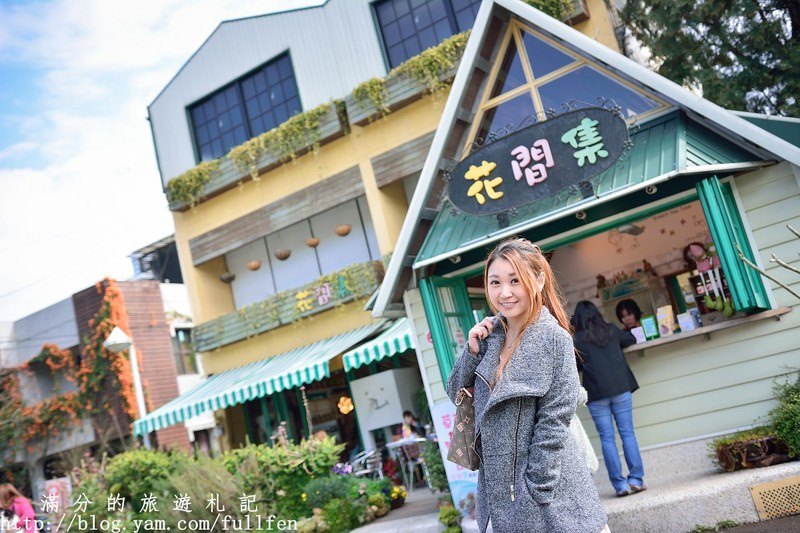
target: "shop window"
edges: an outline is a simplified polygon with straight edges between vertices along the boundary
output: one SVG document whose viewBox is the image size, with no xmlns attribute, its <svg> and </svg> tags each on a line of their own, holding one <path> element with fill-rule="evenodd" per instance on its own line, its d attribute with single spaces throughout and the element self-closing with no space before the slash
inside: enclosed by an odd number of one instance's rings
<svg viewBox="0 0 800 533">
<path fill-rule="evenodd" d="M 383 0 L 374 4 L 375 14 L 391 69 L 426 49 L 436 45 L 456 33 L 472 28 L 481 0 Z"/>
<path fill-rule="evenodd" d="M 660 106 L 656 101 L 630 88 L 589 66 L 583 65 L 541 86 L 538 90 L 544 108 L 560 109 L 562 103 L 574 101 L 579 107 L 597 105 L 597 98 L 601 96 L 612 100 L 621 107 L 623 115 L 627 117 L 636 114 L 642 114 Z"/>
<path fill-rule="evenodd" d="M 636 115 L 639 121 L 667 108 L 668 104 L 653 94 L 645 92 L 600 66 L 592 63 L 578 53 L 512 20 L 496 54 L 502 61 L 496 61 L 487 84 L 488 89 L 479 106 L 470 136 L 471 140 L 499 139 L 515 131 L 506 128 L 510 125 L 518 128 L 533 124 L 533 117 L 543 120 L 549 110 L 563 112 L 565 103 L 575 107 L 599 105 L 601 99 L 609 99 L 620 106 L 625 117 Z"/>
<path fill-rule="evenodd" d="M 199 161 L 206 161 L 220 157 L 239 144 L 275 127 L 302 110 L 294 73 L 289 55 L 285 53 L 249 74 L 212 94 L 188 109 Z"/>
<path fill-rule="evenodd" d="M 486 110 L 482 120 L 482 126 L 478 133 L 477 137 L 486 140 L 491 134 L 493 140 L 497 140 L 516 131 L 523 121 L 535 113 L 534 106 L 529 94 L 524 94 L 517 97 L 499 104 L 495 107 Z M 525 125 L 530 125 L 534 123 L 529 120 Z"/>
<path fill-rule="evenodd" d="M 756 262 L 751 248 L 729 184 L 723 184 L 714 176 L 697 183 L 697 190 L 720 260 L 726 273 L 731 296 L 738 311 L 753 311 L 770 308 L 769 299 L 759 274 L 745 265 L 739 257 L 739 251 L 752 262 Z"/>
<path fill-rule="evenodd" d="M 490 95 L 491 98 L 498 96 L 528 83 L 522 65 L 522 60 L 517 48 L 516 41 L 512 38 L 503 57 L 498 74 L 496 78 L 494 88 Z"/>
<path fill-rule="evenodd" d="M 554 46 L 528 32 L 524 31 L 521 33 L 534 78 L 540 78 L 558 69 L 575 62 L 577 59 Z"/>
</svg>

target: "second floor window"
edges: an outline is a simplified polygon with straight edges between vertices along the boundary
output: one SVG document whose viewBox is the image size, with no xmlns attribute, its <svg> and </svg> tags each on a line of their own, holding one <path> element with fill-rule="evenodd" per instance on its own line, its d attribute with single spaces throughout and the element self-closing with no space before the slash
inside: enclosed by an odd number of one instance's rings
<svg viewBox="0 0 800 533">
<path fill-rule="evenodd" d="M 391 69 L 430 47 L 437 45 L 443 40 L 457 33 L 465 31 L 472 28 L 481 0 L 383 0 L 375 3 L 375 12 Z"/>
<path fill-rule="evenodd" d="M 285 53 L 261 67 L 212 94 L 188 109 L 190 115 L 199 161 L 206 161 L 220 157 L 236 146 L 247 140 L 273 128 L 301 110 L 301 104 L 290 57 Z"/>
</svg>

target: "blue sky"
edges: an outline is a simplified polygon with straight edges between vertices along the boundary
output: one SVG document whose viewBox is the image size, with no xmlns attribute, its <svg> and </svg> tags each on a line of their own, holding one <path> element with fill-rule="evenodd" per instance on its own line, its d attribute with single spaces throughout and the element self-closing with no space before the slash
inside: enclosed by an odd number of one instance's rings
<svg viewBox="0 0 800 533">
<path fill-rule="evenodd" d="M 0 1 L 0 321 L 14 320 L 57 302 L 109 275 L 122 280 L 133 275 L 128 254 L 173 232 L 172 218 L 162 194 L 145 108 L 221 21 L 320 3 L 316 0 L 141 0 L 137 2 L 109 2 L 105 0 Z"/>
</svg>

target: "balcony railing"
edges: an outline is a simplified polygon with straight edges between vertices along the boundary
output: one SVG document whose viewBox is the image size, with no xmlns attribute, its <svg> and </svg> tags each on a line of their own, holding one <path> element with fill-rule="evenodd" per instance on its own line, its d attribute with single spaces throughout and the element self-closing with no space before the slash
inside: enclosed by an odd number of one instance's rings
<svg viewBox="0 0 800 533">
<path fill-rule="evenodd" d="M 384 272 L 383 263 L 379 261 L 370 261 L 363 263 L 357 263 L 336 272 L 323 276 L 312 282 L 297 288 L 273 295 L 261 301 L 196 326 L 193 331 L 194 342 L 197 351 L 205 352 L 252 337 L 280 326 L 289 324 L 303 317 L 313 315 L 362 297 L 368 296 L 376 290 L 383 278 Z"/>
</svg>

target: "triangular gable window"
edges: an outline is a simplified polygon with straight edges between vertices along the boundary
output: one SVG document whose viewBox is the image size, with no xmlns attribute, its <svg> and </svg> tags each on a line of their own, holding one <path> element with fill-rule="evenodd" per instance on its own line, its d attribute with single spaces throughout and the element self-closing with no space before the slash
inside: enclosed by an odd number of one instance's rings
<svg viewBox="0 0 800 533">
<path fill-rule="evenodd" d="M 469 139 L 481 142 L 499 139 L 533 122 L 531 115 L 545 116 L 548 110 L 564 111 L 562 105 L 568 103 L 576 107 L 598 105 L 601 98 L 607 98 L 619 105 L 624 116 L 640 120 L 668 108 L 667 104 L 651 94 L 644 92 L 617 76 L 534 30 L 524 26 L 519 21 L 512 21 L 500 44 L 496 58 L 504 58 L 496 63 L 491 71 L 488 87 L 480 103 Z"/>
</svg>

